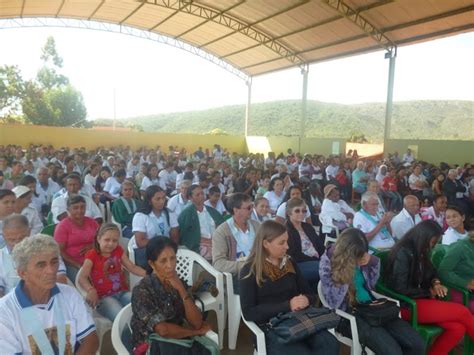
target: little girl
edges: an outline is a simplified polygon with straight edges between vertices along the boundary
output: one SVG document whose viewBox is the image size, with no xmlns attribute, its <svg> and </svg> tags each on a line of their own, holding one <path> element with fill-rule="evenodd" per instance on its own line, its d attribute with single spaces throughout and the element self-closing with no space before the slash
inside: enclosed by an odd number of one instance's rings
<svg viewBox="0 0 474 355">
<path fill-rule="evenodd" d="M 146 275 L 146 271 L 132 263 L 124 252 L 123 248 L 119 244 L 120 231 L 117 225 L 112 223 L 105 223 L 100 228 L 94 242 L 94 248 L 88 251 L 85 255 L 85 259 L 79 279 L 79 285 L 87 292 L 86 301 L 93 307 L 97 307 L 97 311 L 105 317 L 113 321 L 121 309 L 131 301 L 131 296 L 122 267 L 134 274 L 143 277 Z"/>
</svg>

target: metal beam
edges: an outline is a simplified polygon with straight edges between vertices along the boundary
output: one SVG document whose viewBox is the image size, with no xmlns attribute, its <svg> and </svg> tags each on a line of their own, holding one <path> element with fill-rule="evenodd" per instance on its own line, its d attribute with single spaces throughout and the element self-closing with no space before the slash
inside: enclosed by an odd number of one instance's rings
<svg viewBox="0 0 474 355">
<path fill-rule="evenodd" d="M 60 12 L 61 12 L 62 9 L 64 5 L 65 1 L 66 0 L 62 0 L 62 1 L 56 13 L 55 17 L 58 17 Z"/>
<path fill-rule="evenodd" d="M 295 53 L 287 46 L 275 40 L 269 35 L 242 21 L 225 14 L 223 14 L 213 9 L 205 7 L 201 5 L 190 2 L 185 2 L 184 0 L 180 0 L 172 2 L 164 0 L 157 0 L 153 1 L 149 0 L 139 0 L 152 5 L 173 9 L 214 22 L 229 28 L 244 35 L 249 38 L 262 44 L 274 52 L 278 54 L 278 57 L 283 58 L 291 62 L 296 66 L 300 66 L 304 64 L 303 59 L 293 54 Z M 183 8 L 182 4 L 186 5 Z"/>
<path fill-rule="evenodd" d="M 305 127 L 307 112 L 307 99 L 308 79 L 309 65 L 306 64 L 305 69 L 301 69 L 301 73 L 303 76 L 303 80 L 302 101 L 301 113 L 300 128 L 299 149 L 300 154 L 301 153 L 301 149 L 302 141 L 305 136 Z"/>
<path fill-rule="evenodd" d="M 324 3 L 341 14 L 350 21 L 354 23 L 358 27 L 363 30 L 366 34 L 376 41 L 382 48 L 388 51 L 392 51 L 395 45 L 389 38 L 385 36 L 383 32 L 378 29 L 377 27 L 372 24 L 362 15 L 358 11 L 353 9 L 342 0 L 320 0 Z"/>
<path fill-rule="evenodd" d="M 393 109 L 393 93 L 395 72 L 396 50 L 391 52 L 386 53 L 385 58 L 389 58 L 389 71 L 387 92 L 386 109 L 385 115 L 384 136 L 384 151 L 387 146 L 387 142 L 390 138 L 391 126 L 392 115 Z"/>
<path fill-rule="evenodd" d="M 247 95 L 247 100 L 245 114 L 244 132 L 244 136 L 247 137 L 248 136 L 249 124 L 250 117 L 251 101 L 251 95 L 252 81 L 252 77 L 249 77 L 249 78 L 246 82 L 248 92 Z"/>
<path fill-rule="evenodd" d="M 102 0 L 92 13 L 92 14 L 86 19 L 90 21 L 91 19 L 97 12 L 102 6 L 105 2 L 107 0 Z"/>
<path fill-rule="evenodd" d="M 119 22 L 119 25 L 121 25 L 132 16 L 140 9 L 143 7 L 144 3 L 142 3 L 140 4 L 124 18 Z"/>
<path fill-rule="evenodd" d="M 135 28 L 125 25 L 121 25 L 104 22 L 73 19 L 57 18 L 53 17 L 47 18 L 42 18 L 34 17 L 32 18 L 20 18 L 0 19 L 0 30 L 4 29 L 21 28 L 51 27 L 74 28 L 96 30 L 108 32 L 119 33 L 149 40 L 181 49 L 198 56 L 215 64 L 235 75 L 246 82 L 249 77 L 246 73 L 240 70 L 228 62 L 217 57 L 186 42 L 182 41 L 157 33 Z"/>
<path fill-rule="evenodd" d="M 180 4 L 177 10 L 176 8 L 175 11 L 171 14 L 147 30 L 152 31 L 179 13 L 181 10 L 190 4 L 186 3 L 180 1 L 179 4 Z M 157 5 L 156 2 L 155 0 L 155 5 Z M 142 2 L 145 3 L 146 3 L 146 1 Z"/>
<path fill-rule="evenodd" d="M 26 1 L 27 0 L 23 0 L 22 3 L 21 11 L 20 16 L 22 19 L 23 17 L 23 15 Z"/>
</svg>

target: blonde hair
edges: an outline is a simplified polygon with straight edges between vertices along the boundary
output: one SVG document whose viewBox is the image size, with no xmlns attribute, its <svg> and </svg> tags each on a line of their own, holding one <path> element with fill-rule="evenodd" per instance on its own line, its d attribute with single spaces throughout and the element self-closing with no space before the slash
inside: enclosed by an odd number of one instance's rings
<svg viewBox="0 0 474 355">
<path fill-rule="evenodd" d="M 286 227 L 280 223 L 271 220 L 267 220 L 261 224 L 257 231 L 253 245 L 249 256 L 247 262 L 250 266 L 249 273 L 244 277 L 246 278 L 255 275 L 256 281 L 258 286 L 261 287 L 263 282 L 263 267 L 267 254 L 263 245 L 263 241 L 271 242 L 286 232 Z"/>
<path fill-rule="evenodd" d="M 368 251 L 368 243 L 364 233 L 356 228 L 350 228 L 343 231 L 336 241 L 331 259 L 332 280 L 339 286 L 345 285 L 349 285 L 348 299 L 350 304 L 353 304 L 355 300 L 355 291 L 353 283 L 354 273 L 358 262 Z"/>
</svg>

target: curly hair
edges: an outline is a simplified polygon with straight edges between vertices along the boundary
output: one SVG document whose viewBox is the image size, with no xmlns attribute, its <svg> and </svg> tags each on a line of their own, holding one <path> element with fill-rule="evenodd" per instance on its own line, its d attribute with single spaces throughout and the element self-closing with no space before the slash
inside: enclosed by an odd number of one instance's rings
<svg viewBox="0 0 474 355">
<path fill-rule="evenodd" d="M 349 284 L 348 298 L 349 304 L 353 304 L 355 301 L 355 291 L 353 283 L 354 273 L 359 260 L 368 252 L 368 243 L 364 233 L 358 229 L 352 228 L 348 228 L 342 232 L 336 241 L 331 259 L 332 278 L 335 283 L 339 285 Z"/>
</svg>

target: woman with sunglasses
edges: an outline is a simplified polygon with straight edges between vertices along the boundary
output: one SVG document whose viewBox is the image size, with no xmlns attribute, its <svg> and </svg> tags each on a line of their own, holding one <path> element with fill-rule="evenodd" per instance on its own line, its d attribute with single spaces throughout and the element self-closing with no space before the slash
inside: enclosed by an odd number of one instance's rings
<svg viewBox="0 0 474 355">
<path fill-rule="evenodd" d="M 305 217 L 308 211 L 305 202 L 300 198 L 293 198 L 287 201 L 286 213 L 287 215 L 288 246 L 289 248 L 287 254 L 291 256 L 292 260 L 296 262 L 303 276 L 312 287 L 316 289 L 319 278 L 319 261 L 325 250 L 323 239 L 317 235 L 314 227 L 310 224 L 305 222 Z"/>
</svg>

